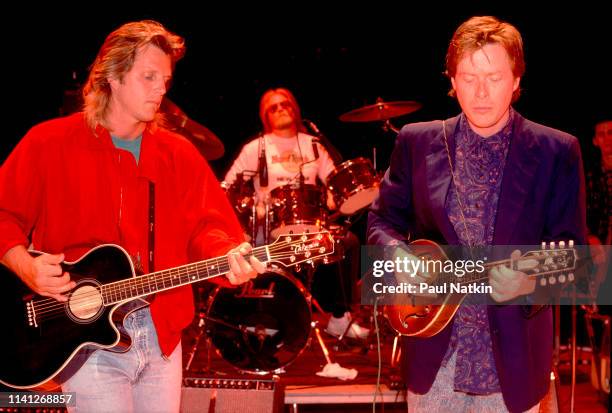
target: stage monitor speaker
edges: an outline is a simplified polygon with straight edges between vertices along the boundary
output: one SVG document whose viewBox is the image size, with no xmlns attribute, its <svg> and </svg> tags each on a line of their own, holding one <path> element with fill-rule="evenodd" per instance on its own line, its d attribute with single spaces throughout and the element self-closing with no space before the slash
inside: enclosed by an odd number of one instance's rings
<svg viewBox="0 0 612 413">
<path fill-rule="evenodd" d="M 239 378 L 193 377 L 183 379 L 181 406 L 180 413 L 282 413 L 284 406 L 284 389 L 279 383 L 277 378 L 270 380 L 258 380 Z"/>
</svg>

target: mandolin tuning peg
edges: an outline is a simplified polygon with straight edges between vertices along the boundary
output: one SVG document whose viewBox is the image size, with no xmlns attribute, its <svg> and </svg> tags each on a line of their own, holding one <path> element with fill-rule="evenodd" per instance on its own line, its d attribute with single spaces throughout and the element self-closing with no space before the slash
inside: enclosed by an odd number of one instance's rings
<svg viewBox="0 0 612 413">
<path fill-rule="evenodd" d="M 564 249 L 565 247 L 565 241 L 560 241 L 559 244 L 559 248 Z"/>
<path fill-rule="evenodd" d="M 547 285 L 547 281 L 546 278 L 540 278 L 540 284 L 541 286 L 545 286 Z"/>
<path fill-rule="evenodd" d="M 544 250 L 546 249 L 546 243 L 544 240 L 541 244 L 541 249 Z"/>
<path fill-rule="evenodd" d="M 573 273 L 569 273 L 568 276 L 568 281 L 572 282 L 573 280 L 574 282 L 574 278 L 575 278 Z"/>
<path fill-rule="evenodd" d="M 559 274 L 558 281 L 561 283 L 565 283 L 566 279 L 566 278 L 565 274 L 561 274 L 560 276 Z"/>
<path fill-rule="evenodd" d="M 555 241 L 551 241 L 549 245 L 550 245 L 550 249 L 555 249 Z"/>
<path fill-rule="evenodd" d="M 574 240 L 569 240 L 569 248 L 573 248 L 574 246 Z"/>
</svg>

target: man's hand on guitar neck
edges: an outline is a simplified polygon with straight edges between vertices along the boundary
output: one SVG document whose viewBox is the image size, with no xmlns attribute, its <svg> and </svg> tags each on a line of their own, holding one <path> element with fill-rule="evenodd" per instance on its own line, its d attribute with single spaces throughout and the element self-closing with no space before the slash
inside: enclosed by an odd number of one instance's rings
<svg viewBox="0 0 612 413">
<path fill-rule="evenodd" d="M 266 268 L 253 254 L 248 261 L 243 256 L 252 251 L 252 246 L 248 242 L 244 242 L 228 252 L 228 261 L 230 269 L 226 276 L 232 285 L 236 285 L 244 283 L 257 276 L 257 274 L 265 272 Z"/>
<path fill-rule="evenodd" d="M 524 273 L 520 271 L 511 269 L 503 265 L 499 265 L 491 269 L 489 276 L 489 283 L 493 290 L 490 296 L 497 302 L 504 302 L 509 301 L 519 296 L 531 294 L 535 291 L 536 280 L 529 277 Z M 522 256 L 520 250 L 515 250 L 511 255 L 511 268 L 513 262 L 517 260 Z"/>
<path fill-rule="evenodd" d="M 63 271 L 60 264 L 64 261 L 64 254 L 43 254 L 33 258 L 28 251 L 21 244 L 12 248 L 6 253 L 2 259 L 2 263 L 15 272 L 31 290 L 40 295 L 50 297 L 62 302 L 67 301 L 67 297 L 63 293 L 67 292 L 75 287 L 76 283 L 71 280 L 69 274 Z"/>
</svg>

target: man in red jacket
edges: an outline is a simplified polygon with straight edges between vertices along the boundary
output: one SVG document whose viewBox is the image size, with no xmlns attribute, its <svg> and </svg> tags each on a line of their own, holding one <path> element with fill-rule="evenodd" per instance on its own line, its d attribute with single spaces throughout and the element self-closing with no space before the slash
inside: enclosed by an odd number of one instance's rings
<svg viewBox="0 0 612 413">
<path fill-rule="evenodd" d="M 2 263 L 13 271 L 36 293 L 62 301 L 75 284 L 68 273 L 62 273 L 61 262 L 75 260 L 91 248 L 102 243 L 114 243 L 122 246 L 145 272 L 174 267 L 198 260 L 229 254 L 227 281 L 232 284 L 243 283 L 265 270 L 263 264 L 253 257 L 248 261 L 243 257 L 252 248 L 243 239 L 242 230 L 207 163 L 187 140 L 156 125 L 158 110 L 176 63 L 184 54 L 184 40 L 153 20 L 125 24 L 108 36 L 94 62 L 83 92 L 85 103 L 83 112 L 37 125 L 28 132 L 0 169 L 0 255 Z M 132 348 L 124 354 L 99 349 L 63 386 L 64 391 L 76 392 L 77 409 L 81 411 L 179 411 L 181 383 L 181 330 L 192 321 L 194 311 L 190 286 L 184 286 L 157 294 L 151 305 L 128 315 L 124 324 L 133 340 Z M 48 254 L 32 258 L 26 249 L 29 245 Z M 155 209 L 153 223 L 149 218 L 151 207 Z"/>
</svg>

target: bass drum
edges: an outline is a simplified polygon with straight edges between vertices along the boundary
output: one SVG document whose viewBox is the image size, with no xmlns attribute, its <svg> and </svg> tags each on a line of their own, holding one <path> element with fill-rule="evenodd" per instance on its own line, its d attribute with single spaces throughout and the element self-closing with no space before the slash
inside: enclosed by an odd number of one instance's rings
<svg viewBox="0 0 612 413">
<path fill-rule="evenodd" d="M 305 348 L 310 337 L 311 323 L 310 293 L 289 273 L 279 268 L 273 268 L 267 272 L 260 274 L 254 279 L 236 288 L 217 288 L 210 298 L 206 319 L 208 334 L 221 357 L 242 372 L 260 374 L 266 374 L 282 368 L 293 362 Z"/>
</svg>

